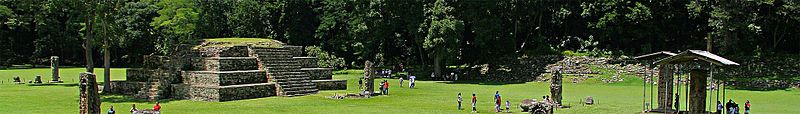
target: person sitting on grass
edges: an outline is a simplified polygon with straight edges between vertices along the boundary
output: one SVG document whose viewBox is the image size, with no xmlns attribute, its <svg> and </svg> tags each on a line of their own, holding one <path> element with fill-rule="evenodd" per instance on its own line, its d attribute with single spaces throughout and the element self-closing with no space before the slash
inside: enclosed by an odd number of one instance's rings
<svg viewBox="0 0 800 114">
<path fill-rule="evenodd" d="M 115 114 L 115 109 L 114 111 L 113 105 L 111 105 L 107 113 L 110 114 Z"/>
<path fill-rule="evenodd" d="M 159 102 L 157 102 L 155 106 L 153 108 L 154 111 L 160 112 L 161 107 Z"/>
<path fill-rule="evenodd" d="M 132 109 L 131 107 L 130 111 L 132 114 L 137 112 L 139 110 L 137 109 L 135 104 L 132 104 Z"/>
</svg>

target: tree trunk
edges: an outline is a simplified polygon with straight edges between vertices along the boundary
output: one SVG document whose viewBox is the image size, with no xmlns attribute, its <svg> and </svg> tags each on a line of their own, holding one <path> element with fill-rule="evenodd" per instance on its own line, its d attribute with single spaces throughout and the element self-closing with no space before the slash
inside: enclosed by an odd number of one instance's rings
<svg viewBox="0 0 800 114">
<path fill-rule="evenodd" d="M 85 54 L 86 62 L 86 72 L 94 73 L 93 72 L 94 67 L 93 65 L 92 50 L 92 46 L 91 42 L 93 35 L 93 31 L 95 20 L 95 12 L 94 8 L 96 4 L 95 5 L 94 1 L 90 1 L 87 7 L 89 8 L 90 12 L 89 16 L 86 19 L 86 32 L 87 30 L 86 37 L 84 43 Z"/>
<path fill-rule="evenodd" d="M 107 38 L 104 40 L 104 44 L 105 46 L 103 48 L 104 52 L 104 82 L 103 93 L 110 92 L 111 88 L 112 88 L 110 85 L 111 80 L 110 73 L 110 54 L 108 42 L 109 42 Z"/>
<path fill-rule="evenodd" d="M 442 62 L 443 56 L 442 58 L 441 52 L 435 52 L 434 55 L 434 75 L 437 76 L 441 76 L 440 73 L 441 75 Z"/>
</svg>

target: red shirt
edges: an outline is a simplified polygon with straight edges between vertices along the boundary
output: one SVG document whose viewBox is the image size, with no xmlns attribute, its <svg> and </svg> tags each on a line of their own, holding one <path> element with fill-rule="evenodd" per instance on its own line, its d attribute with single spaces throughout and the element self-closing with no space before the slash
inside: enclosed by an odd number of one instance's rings
<svg viewBox="0 0 800 114">
<path fill-rule="evenodd" d="M 388 88 L 389 83 L 387 82 L 385 82 L 383 86 L 385 87 L 383 88 Z"/>
<path fill-rule="evenodd" d="M 161 106 L 158 104 L 156 105 L 155 105 L 153 109 L 156 111 L 160 111 Z"/>
<path fill-rule="evenodd" d="M 476 102 L 476 97 L 474 95 L 472 98 L 472 102 Z"/>
</svg>

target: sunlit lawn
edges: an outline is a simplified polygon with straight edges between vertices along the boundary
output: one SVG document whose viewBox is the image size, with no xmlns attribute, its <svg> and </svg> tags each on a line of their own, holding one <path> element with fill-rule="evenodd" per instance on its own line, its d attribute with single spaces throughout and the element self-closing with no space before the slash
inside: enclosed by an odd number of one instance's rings
<svg viewBox="0 0 800 114">
<path fill-rule="evenodd" d="M 347 79 L 349 84 L 348 90 L 322 91 L 319 94 L 299 97 L 273 97 L 225 102 L 208 102 L 184 100 L 162 100 L 162 111 L 169 114 L 176 113 L 247 113 L 270 114 L 301 113 L 347 113 L 352 114 L 375 113 L 469 113 L 469 98 L 472 93 L 478 94 L 478 109 L 480 113 L 493 113 L 493 106 L 492 96 L 495 91 L 500 91 L 504 100 L 511 100 L 513 113 L 521 113 L 518 104 L 522 99 L 531 98 L 538 98 L 549 93 L 549 83 L 533 82 L 513 84 L 504 84 L 471 82 L 455 83 L 439 81 L 418 81 L 417 89 L 410 89 L 405 85 L 399 88 L 397 79 L 388 79 L 392 85 L 389 96 L 380 96 L 368 99 L 351 99 L 339 100 L 325 98 L 334 94 L 357 93 L 357 80 L 362 72 L 355 70 L 337 72 L 334 79 Z M 40 86 L 17 85 L 9 83 L 13 76 L 19 75 L 25 80 L 33 79 L 33 75 L 42 75 L 44 81 L 50 80 L 50 69 L 26 69 L 0 70 L 0 80 L 5 80 L 0 86 L 0 112 L 5 113 L 78 113 L 78 89 L 75 85 L 79 72 L 86 70 L 82 68 L 66 68 L 61 70 L 64 84 Z M 568 83 L 565 78 L 564 93 L 564 103 L 573 107 L 568 109 L 559 109 L 555 113 L 569 113 L 584 114 L 607 113 L 615 114 L 641 112 L 642 98 L 642 92 L 641 79 L 632 79 L 621 84 L 583 83 L 576 84 Z M 771 114 L 782 113 L 800 113 L 800 95 L 800 91 L 796 89 L 764 91 L 728 90 L 728 97 L 742 103 L 746 99 L 751 100 L 753 105 L 753 113 Z M 152 107 L 155 102 L 134 100 L 127 96 L 111 95 L 103 97 L 103 107 L 115 106 L 119 113 L 127 113 L 131 104 L 136 104 L 139 109 Z M 124 69 L 116 68 L 112 70 L 112 80 L 124 80 Z M 456 110 L 456 96 L 459 92 L 463 93 L 465 110 Z M 580 100 L 587 96 L 593 96 L 598 104 L 590 106 L 580 105 Z M 98 69 L 98 81 L 102 82 L 102 69 Z"/>
</svg>

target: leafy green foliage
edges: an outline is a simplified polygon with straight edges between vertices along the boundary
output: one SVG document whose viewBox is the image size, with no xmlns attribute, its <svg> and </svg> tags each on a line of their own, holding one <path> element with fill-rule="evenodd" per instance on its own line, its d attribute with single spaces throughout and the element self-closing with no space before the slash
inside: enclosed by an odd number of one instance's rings
<svg viewBox="0 0 800 114">
<path fill-rule="evenodd" d="M 157 12 L 160 16 L 154 18 L 150 25 L 154 27 L 155 29 L 160 30 L 166 34 L 165 38 L 161 39 L 157 45 L 157 47 L 161 52 L 165 54 L 169 54 L 179 44 L 183 44 L 188 43 L 194 41 L 195 38 L 192 36 L 195 31 L 196 27 L 196 22 L 199 18 L 199 8 L 197 8 L 194 2 L 190 0 L 164 0 L 158 2 L 156 6 L 163 8 Z"/>
<path fill-rule="evenodd" d="M 330 67 L 335 69 L 339 69 L 346 68 L 346 65 L 344 59 L 336 56 L 337 55 L 330 54 L 319 47 L 315 46 L 309 46 L 304 48 L 308 56 L 315 57 L 318 59 L 317 64 L 321 67 Z"/>
</svg>

